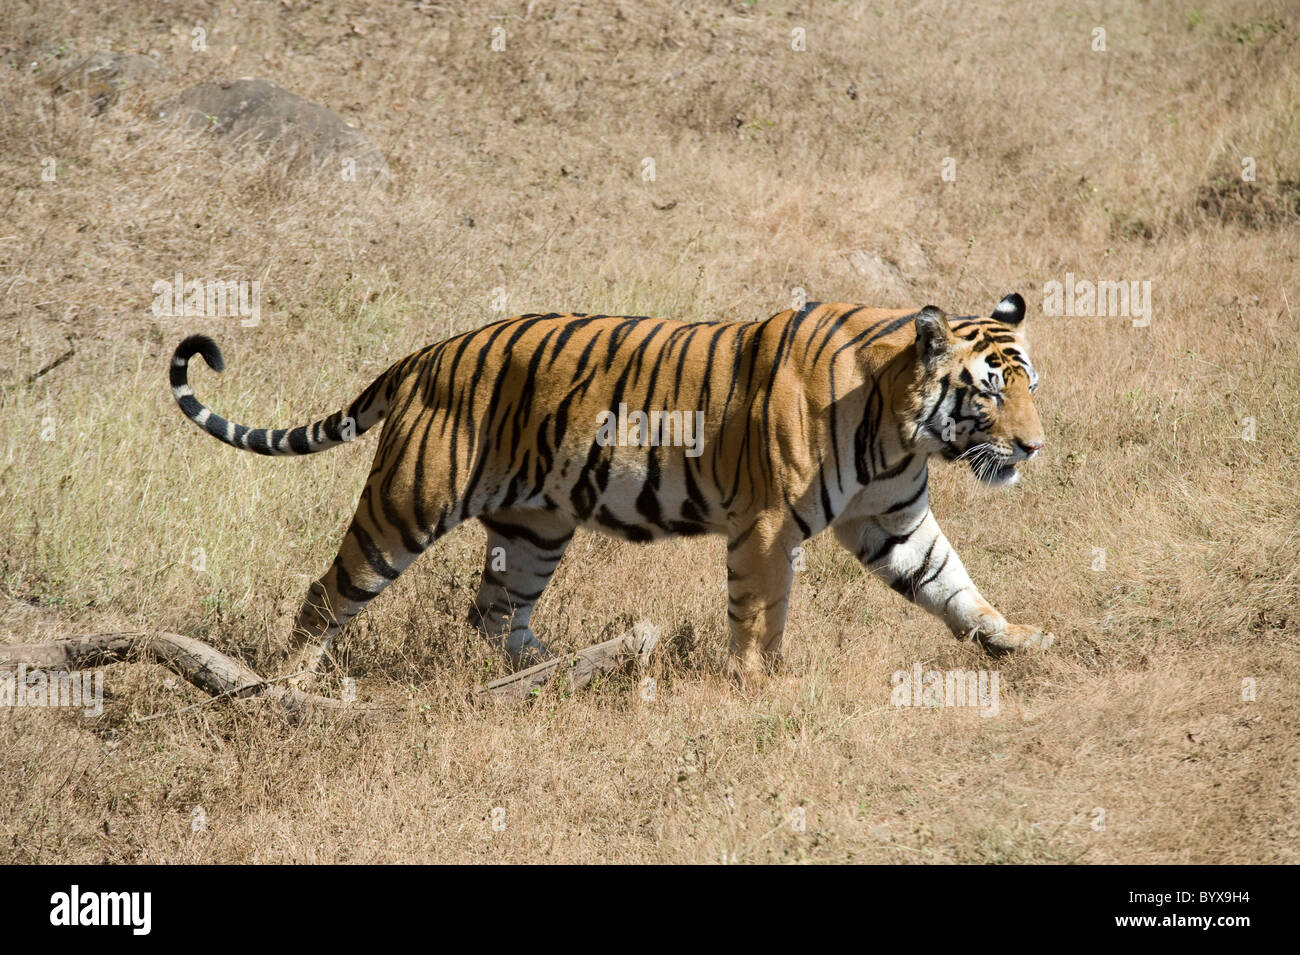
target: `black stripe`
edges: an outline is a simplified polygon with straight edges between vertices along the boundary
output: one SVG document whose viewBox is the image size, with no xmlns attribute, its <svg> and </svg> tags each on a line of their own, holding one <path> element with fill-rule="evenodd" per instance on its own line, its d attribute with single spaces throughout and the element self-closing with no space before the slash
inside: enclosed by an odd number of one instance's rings
<svg viewBox="0 0 1300 955">
<path fill-rule="evenodd" d="M 378 595 L 379 591 L 368 591 L 353 585 L 351 578 L 341 561 L 336 558 L 335 564 L 336 576 L 336 589 L 341 596 L 354 603 L 365 603 Z"/>
<path fill-rule="evenodd" d="M 901 595 L 915 602 L 917 593 L 921 585 L 918 581 L 928 568 L 931 557 L 937 538 L 930 543 L 920 568 L 912 570 L 894 581 L 890 582 L 889 586 Z"/>
<path fill-rule="evenodd" d="M 542 551 L 548 551 L 559 550 L 567 546 L 572 537 L 572 533 L 559 537 L 551 538 L 543 537 L 530 528 L 523 525 L 498 521 L 487 516 L 480 516 L 480 521 L 494 533 L 511 540 L 522 539 Z"/>
<path fill-rule="evenodd" d="M 928 475 L 927 479 L 922 481 L 916 493 L 906 500 L 902 501 L 890 506 L 884 513 L 894 513 L 908 508 L 915 504 L 928 489 Z"/>
<path fill-rule="evenodd" d="M 748 528 L 730 540 L 727 545 L 727 549 L 729 552 L 737 549 L 751 536 L 757 525 L 756 519 Z"/>
<path fill-rule="evenodd" d="M 360 524 L 354 521 L 350 531 L 356 538 L 371 568 L 379 575 L 389 580 L 393 580 L 397 578 L 400 572 L 390 564 L 373 539 Z"/>
<path fill-rule="evenodd" d="M 606 508 L 602 506 L 596 515 L 596 519 L 604 526 L 620 534 L 632 542 L 643 543 L 653 541 L 653 533 L 646 528 L 639 525 L 629 524 L 622 521 Z"/>
<path fill-rule="evenodd" d="M 919 590 L 923 588 L 938 578 L 939 576 L 946 567 L 952 552 L 950 550 L 945 555 L 943 560 L 933 572 L 920 582 L 917 588 Z"/>
<path fill-rule="evenodd" d="M 801 532 L 802 538 L 806 540 L 811 534 L 811 528 L 807 523 L 797 512 L 788 497 L 784 497 L 788 511 L 794 519 Z"/>
</svg>

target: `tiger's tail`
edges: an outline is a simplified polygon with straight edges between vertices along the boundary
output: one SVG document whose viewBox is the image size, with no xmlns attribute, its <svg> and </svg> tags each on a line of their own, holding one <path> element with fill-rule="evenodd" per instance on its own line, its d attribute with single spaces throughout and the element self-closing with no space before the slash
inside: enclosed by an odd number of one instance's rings
<svg viewBox="0 0 1300 955">
<path fill-rule="evenodd" d="M 191 335 L 181 342 L 172 356 L 169 379 L 173 395 L 183 414 L 210 435 L 233 447 L 265 455 L 306 455 L 336 447 L 364 433 L 384 418 L 388 410 L 389 394 L 386 386 L 394 369 L 390 368 L 370 385 L 347 407 L 309 425 L 288 429 L 251 428 L 230 421 L 216 414 L 197 400 L 188 382 L 188 364 L 192 356 L 200 354 L 208 366 L 219 373 L 224 370 L 224 359 L 216 342 L 204 335 Z"/>
</svg>

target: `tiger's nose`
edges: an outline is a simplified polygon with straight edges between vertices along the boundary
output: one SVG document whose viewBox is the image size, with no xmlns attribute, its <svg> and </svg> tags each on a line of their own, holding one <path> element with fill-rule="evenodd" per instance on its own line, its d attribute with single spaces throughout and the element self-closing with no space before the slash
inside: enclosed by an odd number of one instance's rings
<svg viewBox="0 0 1300 955">
<path fill-rule="evenodd" d="M 1041 450 L 1044 446 L 1045 442 L 1041 440 L 1027 442 L 1017 438 L 1017 443 L 1022 450 L 1031 456 Z"/>
</svg>

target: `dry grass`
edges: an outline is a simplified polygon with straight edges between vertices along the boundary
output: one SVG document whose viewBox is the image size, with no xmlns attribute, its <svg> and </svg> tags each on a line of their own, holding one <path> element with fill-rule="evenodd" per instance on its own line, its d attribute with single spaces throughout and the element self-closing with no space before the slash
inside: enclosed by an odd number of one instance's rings
<svg viewBox="0 0 1300 955">
<path fill-rule="evenodd" d="M 576 541 L 533 621 L 558 646 L 590 644 L 636 613 L 670 634 L 653 702 L 623 683 L 518 709 L 469 709 L 463 691 L 501 664 L 461 622 L 479 569 L 482 530 L 466 526 L 438 545 L 363 615 L 340 648 L 365 697 L 414 696 L 423 716 L 395 728 L 291 728 L 254 705 L 212 706 L 141 725 L 133 717 L 195 702 L 198 695 L 156 667 L 110 669 L 106 714 L 95 722 L 65 711 L 0 711 L 0 861 L 448 861 L 1297 862 L 1300 473 L 1294 439 L 1300 404 L 1296 184 L 1300 179 L 1300 20 L 1289 2 L 1110 5 L 1012 3 L 991 12 L 936 2 L 808 5 L 501 4 L 491 20 L 473 4 L 241 3 L 238 16 L 197 3 L 89 5 L 64 16 L 33 0 L 11 0 L 0 15 L 4 84 L 0 99 L 0 641 L 149 625 L 195 635 L 274 671 L 305 584 L 330 561 L 368 466 L 373 440 L 303 461 L 269 461 L 219 447 L 181 420 L 164 385 L 165 357 L 185 332 L 208 331 L 226 347 L 230 371 L 194 382 L 215 409 L 253 424 L 294 425 L 338 406 L 392 360 L 431 340 L 490 321 L 493 288 L 507 288 L 511 311 L 560 309 L 757 319 L 786 306 L 796 285 L 814 299 L 981 310 L 1018 288 L 1037 312 L 1044 282 L 1076 277 L 1151 281 L 1155 315 L 1146 329 L 1119 318 L 1031 318 L 1049 449 L 1012 493 L 985 492 L 955 468 L 935 474 L 935 512 L 987 596 L 1013 619 L 1048 624 L 1060 637 L 1052 652 L 992 664 L 863 574 L 828 536 L 813 543 L 792 600 L 786 671 L 757 696 L 741 696 L 719 672 L 725 629 L 721 540 L 642 548 L 585 535 Z M 383 146 L 396 176 L 388 190 L 286 180 L 274 167 L 215 153 L 154 126 L 146 105 L 195 81 L 260 75 L 338 110 Z M 173 76 L 92 119 L 40 84 L 98 46 L 159 54 Z M 151 284 L 180 270 L 190 277 L 264 280 L 262 325 L 153 318 Z M 917 661 L 935 669 L 1000 667 L 1002 715 L 891 707 L 890 674 Z M 849 256 L 859 248 L 898 265 L 859 273 Z M 1242 156 L 1256 157 L 1258 182 L 1239 185 Z M 72 338 L 75 356 L 31 382 Z M 189 50 L 194 23 L 207 27 L 208 52 Z M 507 51 L 490 52 L 492 26 L 506 23 Z M 1089 50 L 1095 25 L 1106 26 L 1108 53 Z M 1257 680 L 1258 701 L 1241 702 L 1243 678 Z M 40 180 L 45 157 L 57 160 L 57 182 Z M 793 28 L 807 30 L 807 52 L 791 50 Z M 641 180 L 642 158 L 655 158 L 657 181 Z M 956 159 L 956 182 L 940 179 L 944 157 Z"/>
</svg>

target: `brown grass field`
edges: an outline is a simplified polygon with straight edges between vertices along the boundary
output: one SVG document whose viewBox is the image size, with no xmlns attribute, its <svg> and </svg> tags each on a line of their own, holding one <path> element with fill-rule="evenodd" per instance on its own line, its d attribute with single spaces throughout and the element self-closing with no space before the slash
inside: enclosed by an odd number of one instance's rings
<svg viewBox="0 0 1300 955">
<path fill-rule="evenodd" d="M 560 310 L 760 321 L 794 297 L 985 314 L 1006 291 L 1026 296 L 1047 448 L 1008 492 L 978 486 L 964 467 L 934 467 L 934 512 L 986 596 L 1012 620 L 1048 626 L 1058 637 L 1051 650 L 992 661 L 868 576 L 827 534 L 813 540 L 793 591 L 784 670 L 750 693 L 728 680 L 722 538 L 638 546 L 580 532 L 533 619 L 552 647 L 581 648 L 644 616 L 662 629 L 651 700 L 626 676 L 577 693 L 549 687 L 527 706 L 470 706 L 465 693 L 505 664 L 465 623 L 485 535 L 476 522 L 442 540 L 354 623 L 323 693 L 354 677 L 362 699 L 415 701 L 412 717 L 375 728 L 349 719 L 296 727 L 258 701 L 213 702 L 160 666 L 119 664 L 105 670 L 105 712 L 96 720 L 66 709 L 0 709 L 0 862 L 483 862 L 1294 863 L 1300 860 L 1300 455 L 1300 11 L 1293 2 L 1100 2 L 586 3 L 243 2 L 91 2 L 65 14 L 41 0 L 5 0 L 0 22 L 0 644 L 138 627 L 173 630 L 206 640 L 266 674 L 278 671 L 304 588 L 332 559 L 369 467 L 374 437 L 301 461 L 243 455 L 200 434 L 176 411 L 164 377 L 172 348 L 194 330 L 213 335 L 226 350 L 227 373 L 194 370 L 194 390 L 217 411 L 252 425 L 294 426 L 336 409 L 394 360 L 427 343 L 493 321 L 498 288 L 511 313 Z M 277 161 L 219 150 L 155 123 L 149 106 L 195 82 L 261 76 L 339 112 L 382 147 L 394 174 L 388 186 L 289 176 Z M 170 75 L 94 116 L 48 82 L 96 48 L 154 54 Z M 179 271 L 192 278 L 263 281 L 261 323 L 154 317 L 152 284 Z M 1000 712 L 891 706 L 891 673 L 923 668 L 1000 671 Z M 1150 281 L 1151 320 L 1043 315 L 1046 282 Z"/>
</svg>

